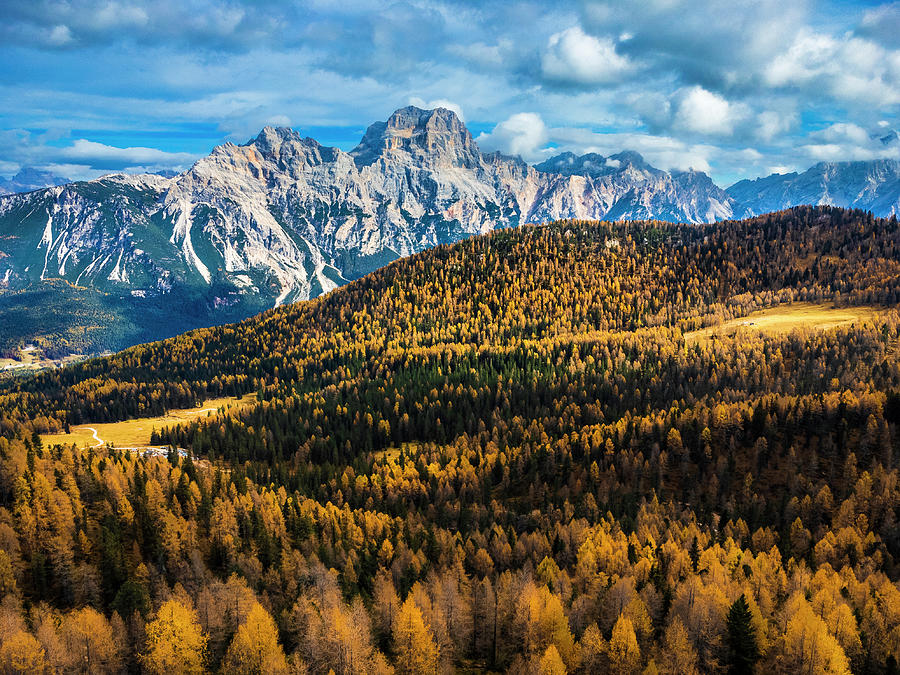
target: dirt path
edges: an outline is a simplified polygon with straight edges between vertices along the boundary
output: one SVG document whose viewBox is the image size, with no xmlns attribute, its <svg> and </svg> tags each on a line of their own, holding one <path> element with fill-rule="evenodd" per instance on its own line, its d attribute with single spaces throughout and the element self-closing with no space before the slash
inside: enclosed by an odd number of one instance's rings
<svg viewBox="0 0 900 675">
<path fill-rule="evenodd" d="M 83 427 L 92 432 L 93 438 L 96 442 L 96 444 L 90 447 L 98 448 L 104 445 L 105 441 L 99 437 L 98 432 L 95 428 L 91 427 Z"/>
</svg>

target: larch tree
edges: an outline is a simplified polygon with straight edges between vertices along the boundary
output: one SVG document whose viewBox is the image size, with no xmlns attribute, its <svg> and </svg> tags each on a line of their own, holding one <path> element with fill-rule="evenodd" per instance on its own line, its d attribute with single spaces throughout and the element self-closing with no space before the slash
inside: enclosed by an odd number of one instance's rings
<svg viewBox="0 0 900 675">
<path fill-rule="evenodd" d="M 780 659 L 782 667 L 792 672 L 802 672 L 811 675 L 849 675 L 851 671 L 845 653 L 836 639 L 830 634 L 824 621 L 814 613 L 808 602 L 801 596 L 796 595 L 788 600 L 786 611 L 790 617 L 784 636 L 784 648 Z"/>
<path fill-rule="evenodd" d="M 201 628 L 194 611 L 175 599 L 167 600 L 160 608 L 155 619 L 146 626 L 146 648 L 142 658 L 142 662 L 147 671 L 156 675 L 168 675 L 173 672 L 191 674 L 204 673 L 207 639 Z"/>
<path fill-rule="evenodd" d="M 118 672 L 120 665 L 120 656 L 110 623 L 103 615 L 91 608 L 85 608 L 70 613 L 63 617 L 60 631 L 66 648 L 70 671 L 81 673 L 109 673 Z"/>
<path fill-rule="evenodd" d="M 283 649 L 278 642 L 278 631 L 272 618 L 262 605 L 256 603 L 251 609 L 244 622 L 238 629 L 225 655 L 224 667 L 227 672 L 243 675 L 263 675 L 267 674 L 280 675 L 288 673 L 288 666 Z"/>
<path fill-rule="evenodd" d="M 539 675 L 566 675 L 567 671 L 566 667 L 555 645 L 551 644 L 546 649 L 540 659 L 538 666 L 538 671 Z"/>
<path fill-rule="evenodd" d="M 7 639 L 3 640 L 0 646 L 0 672 L 11 675 L 18 674 L 43 673 L 47 665 L 45 655 L 45 651 L 38 640 L 28 632 L 21 630 L 15 633 Z"/>
<path fill-rule="evenodd" d="M 397 616 L 393 634 L 393 644 L 397 672 L 403 675 L 430 675 L 436 672 L 438 657 L 437 649 L 430 629 L 426 624 L 419 609 L 410 595 L 402 605 Z"/>
<path fill-rule="evenodd" d="M 636 635 L 631 620 L 624 616 L 620 616 L 613 628 L 607 651 L 609 660 L 609 667 L 612 672 L 628 675 L 639 672 L 641 664 L 641 657 Z"/>
<path fill-rule="evenodd" d="M 602 634 L 596 623 L 592 623 L 585 630 L 579 642 L 579 652 L 581 668 L 586 672 L 597 672 L 602 668 L 603 660 L 606 650 L 606 644 Z"/>
<path fill-rule="evenodd" d="M 680 618 L 676 616 L 672 620 L 665 631 L 663 647 L 664 658 L 660 661 L 664 672 L 673 675 L 694 675 L 698 674 L 698 655 Z"/>
</svg>

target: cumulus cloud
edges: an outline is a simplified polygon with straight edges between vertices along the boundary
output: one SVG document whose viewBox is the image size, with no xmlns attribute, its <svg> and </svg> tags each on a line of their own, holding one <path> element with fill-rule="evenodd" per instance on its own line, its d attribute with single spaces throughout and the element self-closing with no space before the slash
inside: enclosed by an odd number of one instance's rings
<svg viewBox="0 0 900 675">
<path fill-rule="evenodd" d="M 674 120 L 675 127 L 691 132 L 707 135 L 727 135 L 733 133 L 736 123 L 742 120 L 746 114 L 742 108 L 731 103 L 718 94 L 708 91 L 699 86 L 694 86 L 680 93 Z"/>
<path fill-rule="evenodd" d="M 798 149 L 812 161 L 835 161 L 889 159 L 900 159 L 900 144 L 894 143 L 886 144 L 882 142 L 883 128 L 873 131 L 867 130 L 855 124 L 842 122 L 833 124 L 808 136 L 809 141 Z"/>
<path fill-rule="evenodd" d="M 764 71 L 765 82 L 774 87 L 803 87 L 809 91 L 826 92 L 838 100 L 863 101 L 884 106 L 900 103 L 900 49 L 887 49 L 868 39 L 847 35 L 839 37 L 804 29 L 796 37 L 787 50 L 775 56 Z"/>
<path fill-rule="evenodd" d="M 498 150 L 506 154 L 517 155 L 528 161 L 532 161 L 540 157 L 549 139 L 546 125 L 539 114 L 528 112 L 521 112 L 513 115 L 506 120 L 496 125 L 491 133 L 481 133 L 476 140 L 480 148 L 487 151 Z"/>
<path fill-rule="evenodd" d="M 68 45 L 73 42 L 73 37 L 70 29 L 65 25 L 60 24 L 53 27 L 49 32 L 47 40 L 49 44 L 60 47 Z"/>
<path fill-rule="evenodd" d="M 384 5 L 373 0 L 292 3 L 198 0 L 12 0 L 0 3 L 0 57 L 6 67 L 0 89 L 0 129 L 46 130 L 124 150 L 157 147 L 169 154 L 202 154 L 224 139 L 246 141 L 265 123 L 290 121 L 321 141 L 349 149 L 359 140 L 358 130 L 406 103 L 448 107 L 465 116 L 482 145 L 537 160 L 563 146 L 579 152 L 602 144 L 608 154 L 634 148 L 660 167 L 707 168 L 723 183 L 738 175 L 847 153 L 848 159 L 894 152 L 900 141 L 880 142 L 896 130 L 900 90 L 900 1 L 867 8 L 841 2 L 838 12 L 824 0 L 649 0 L 645 2 L 504 0 L 487 3 L 421 0 Z M 0 155 L 7 164 L 43 165 L 81 161 L 65 157 L 76 145 L 33 135 L 12 147 L 0 142 Z M 875 141 L 818 132 L 821 119 L 853 126 L 871 136 L 880 120 L 888 123 Z M 128 159 L 92 157 L 84 147 L 85 161 L 111 165 Z M 153 162 L 181 162 L 183 158 L 153 158 Z M 745 149 L 752 148 L 766 156 L 761 161 Z M 79 163 L 85 173 L 101 171 Z"/>
<path fill-rule="evenodd" d="M 6 159 L 0 169 L 0 174 L 12 174 L 24 167 L 34 167 L 77 180 L 92 179 L 109 172 L 152 172 L 162 170 L 184 170 L 202 155 L 184 152 L 168 152 L 150 147 L 118 147 L 81 138 L 67 142 L 57 133 L 35 134 L 26 130 L 15 129 L 0 132 L 0 154 Z"/>
<path fill-rule="evenodd" d="M 629 59 L 618 54 L 614 42 L 608 37 L 599 38 L 586 34 L 580 26 L 575 26 L 550 36 L 542 60 L 542 70 L 545 77 L 552 81 L 568 84 L 585 85 L 593 85 L 617 81 L 634 68 Z"/>
<path fill-rule="evenodd" d="M 790 130 L 797 122 L 797 118 L 796 114 L 792 112 L 786 113 L 770 110 L 765 110 L 756 115 L 756 137 L 764 141 L 770 141 L 777 136 Z"/>
<path fill-rule="evenodd" d="M 644 61 L 646 72 L 673 76 L 682 85 L 700 85 L 707 89 L 736 91 L 752 87 L 758 69 L 793 38 L 797 26 L 806 25 L 809 17 L 808 0 L 648 0 L 644 2 L 620 2 L 616 0 L 586 0 L 583 4 L 583 22 L 586 32 L 597 35 L 627 33 L 630 38 L 619 45 L 620 53 Z"/>
</svg>

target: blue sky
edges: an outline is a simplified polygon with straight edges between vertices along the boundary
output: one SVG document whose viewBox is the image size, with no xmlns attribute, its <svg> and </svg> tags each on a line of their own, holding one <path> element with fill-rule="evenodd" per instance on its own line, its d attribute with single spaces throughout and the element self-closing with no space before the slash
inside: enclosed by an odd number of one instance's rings
<svg viewBox="0 0 900 675">
<path fill-rule="evenodd" d="M 273 0 L 5 0 L 0 6 L 0 175 L 10 175 L 23 166 L 45 167 L 70 178 L 91 178 L 112 171 L 182 169 L 223 141 L 245 142 L 266 124 L 289 125 L 323 143 L 351 149 L 369 124 L 408 104 L 450 107 L 461 114 L 484 150 L 503 150 L 534 162 L 561 150 L 607 154 L 634 149 L 660 168 L 705 170 L 724 186 L 740 178 L 801 169 L 819 161 L 900 157 L 900 140 L 882 141 L 900 127 L 900 3 L 794 0 L 648 0 L 644 2 L 372 2 L 365 0 L 286 2 Z"/>
</svg>

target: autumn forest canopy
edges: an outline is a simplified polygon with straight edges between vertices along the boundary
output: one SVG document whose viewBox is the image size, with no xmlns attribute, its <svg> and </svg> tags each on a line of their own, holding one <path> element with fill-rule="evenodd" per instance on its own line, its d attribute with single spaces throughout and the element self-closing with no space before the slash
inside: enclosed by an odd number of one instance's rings
<svg viewBox="0 0 900 675">
<path fill-rule="evenodd" d="M 752 219 L 705 225 L 564 221 L 499 231 L 405 258 L 323 297 L 68 367 L 0 382 L 0 672 L 450 673 L 899 673 L 900 647 L 900 231 L 897 220 L 828 207 L 801 207 Z M 123 449 L 52 444 L 45 437 L 80 425 L 156 416 L 218 397 L 250 395 L 253 404 L 153 431 L 152 444 L 171 447 L 167 458 Z M 804 325 L 773 332 L 752 325 L 754 311 L 802 306 L 867 309 L 858 320 L 827 328 Z"/>
</svg>

